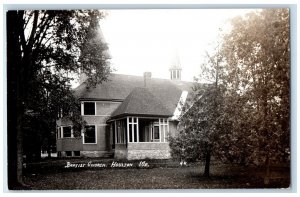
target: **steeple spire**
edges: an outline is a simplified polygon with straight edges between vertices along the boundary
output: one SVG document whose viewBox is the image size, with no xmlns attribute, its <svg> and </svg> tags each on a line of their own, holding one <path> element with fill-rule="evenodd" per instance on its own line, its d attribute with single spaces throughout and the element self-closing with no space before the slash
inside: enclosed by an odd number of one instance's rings
<svg viewBox="0 0 300 197">
<path fill-rule="evenodd" d="M 181 67 L 179 55 L 177 50 L 176 50 L 173 57 L 172 58 L 170 68 L 169 68 L 171 80 L 181 80 L 181 72 L 182 68 Z"/>
</svg>

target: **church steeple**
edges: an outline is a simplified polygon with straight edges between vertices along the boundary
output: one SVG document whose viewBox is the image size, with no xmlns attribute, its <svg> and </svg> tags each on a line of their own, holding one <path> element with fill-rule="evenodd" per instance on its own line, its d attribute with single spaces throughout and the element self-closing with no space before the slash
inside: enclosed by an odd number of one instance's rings
<svg viewBox="0 0 300 197">
<path fill-rule="evenodd" d="M 181 80 L 181 70 L 182 70 L 179 57 L 177 50 L 171 62 L 170 69 L 169 67 L 170 75 L 171 80 Z"/>
</svg>

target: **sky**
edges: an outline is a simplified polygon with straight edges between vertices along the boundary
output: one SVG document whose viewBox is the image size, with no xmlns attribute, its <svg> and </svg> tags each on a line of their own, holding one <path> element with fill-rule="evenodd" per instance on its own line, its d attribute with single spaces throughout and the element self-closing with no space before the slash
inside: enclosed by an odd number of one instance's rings
<svg viewBox="0 0 300 197">
<path fill-rule="evenodd" d="M 238 9 L 192 9 L 186 10 L 182 9 L 178 10 L 171 9 L 141 10 L 124 10 L 113 10 L 105 11 L 108 15 L 100 21 L 100 26 L 105 39 L 108 44 L 112 66 L 116 73 L 143 76 L 143 72 L 151 72 L 153 78 L 170 78 L 169 69 L 171 63 L 178 54 L 182 70 L 182 80 L 187 81 L 193 81 L 193 77 L 199 75 L 201 62 L 203 63 L 206 51 L 210 52 L 220 34 L 218 29 L 228 30 L 229 26 L 229 19 L 249 12 L 254 10 Z"/>
</svg>

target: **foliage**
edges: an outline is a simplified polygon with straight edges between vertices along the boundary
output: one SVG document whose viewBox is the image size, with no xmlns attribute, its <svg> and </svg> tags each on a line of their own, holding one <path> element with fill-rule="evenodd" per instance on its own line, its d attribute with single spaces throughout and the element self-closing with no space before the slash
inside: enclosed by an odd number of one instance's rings
<svg viewBox="0 0 300 197">
<path fill-rule="evenodd" d="M 231 138 L 233 139 L 242 138 L 251 149 L 251 155 L 248 151 L 248 160 L 260 163 L 266 159 L 270 158 L 274 161 L 283 159 L 289 151 L 289 134 L 290 128 L 289 124 L 290 118 L 290 106 L 289 102 L 290 94 L 290 82 L 289 69 L 290 65 L 289 30 L 289 11 L 286 9 L 267 9 L 260 12 L 248 14 L 245 18 L 238 17 L 232 20 L 233 28 L 231 32 L 224 37 L 224 42 L 221 53 L 226 57 L 226 66 L 228 74 L 226 81 L 228 87 L 231 87 L 231 91 L 239 93 L 234 100 L 241 101 L 242 105 L 239 105 L 235 118 L 235 126 Z M 237 103 L 231 107 L 238 106 Z"/>
<path fill-rule="evenodd" d="M 197 82 L 193 88 L 193 94 L 183 107 L 183 115 L 180 119 L 180 124 L 182 129 L 177 136 L 171 137 L 170 141 L 171 153 L 173 157 L 183 159 L 181 160 L 195 161 L 200 160 L 205 162 L 204 176 L 209 176 L 209 172 L 211 156 L 216 155 L 221 147 L 221 143 L 225 145 L 224 137 L 222 140 L 223 133 L 228 131 L 230 125 L 225 119 L 224 111 L 225 104 L 224 95 L 226 90 L 221 81 L 220 75 L 222 67 L 219 63 L 219 55 L 209 57 L 206 65 L 206 69 L 202 74 L 202 76 L 210 76 L 210 79 L 215 82 L 212 84 L 204 85 Z"/>
<path fill-rule="evenodd" d="M 217 158 L 245 164 L 253 163 L 258 164 L 266 164 L 266 174 L 268 178 L 270 162 L 288 161 L 290 146 L 289 138 L 290 134 L 290 79 L 289 70 L 290 64 L 289 11 L 285 9 L 267 9 L 257 12 L 252 12 L 243 17 L 237 17 L 232 20 L 232 28 L 229 33 L 225 34 L 213 54 L 207 57 L 207 61 L 204 65 L 204 73 L 199 77 L 208 79 L 213 83 L 207 88 L 195 88 L 193 94 L 193 100 L 183 108 L 184 115 L 181 120 L 183 126 L 182 130 L 176 138 L 171 139 L 172 154 L 185 158 L 201 159 L 207 152 L 207 145 L 211 148 L 211 152 Z M 197 87 L 202 87 L 197 83 Z"/>
<path fill-rule="evenodd" d="M 97 84 L 106 79 L 107 74 L 110 72 L 109 59 L 107 52 L 107 46 L 98 35 L 99 31 L 98 21 L 104 16 L 102 12 L 95 10 L 27 10 L 29 11 L 20 10 L 7 12 L 8 58 L 8 94 L 9 100 L 8 107 L 12 109 L 15 106 L 16 113 L 12 113 L 8 115 L 9 123 L 9 146 L 10 162 L 14 163 L 18 162 L 18 179 L 21 180 L 23 137 L 26 126 L 29 135 L 28 125 L 39 123 L 39 126 L 31 126 L 33 133 L 39 133 L 42 139 L 46 138 L 50 140 L 53 137 L 57 115 L 63 108 L 63 113 L 68 114 L 78 131 L 83 123 L 80 117 L 80 111 L 77 99 L 74 96 L 71 89 L 71 81 L 79 72 L 84 73 L 89 77 L 88 86 Z M 16 145 L 18 154 L 18 160 L 13 157 Z M 16 136 L 18 140 L 14 142 Z"/>
</svg>

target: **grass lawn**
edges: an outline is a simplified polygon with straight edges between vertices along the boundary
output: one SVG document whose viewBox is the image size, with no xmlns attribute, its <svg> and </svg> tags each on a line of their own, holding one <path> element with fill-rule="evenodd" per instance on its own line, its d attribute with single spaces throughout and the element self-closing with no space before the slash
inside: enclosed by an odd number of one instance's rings
<svg viewBox="0 0 300 197">
<path fill-rule="evenodd" d="M 289 167 L 272 167 L 270 184 L 266 186 L 263 182 L 264 169 L 256 167 L 242 167 L 237 165 L 221 164 L 211 166 L 211 176 L 208 178 L 202 176 L 204 167 L 201 163 L 185 167 L 180 167 L 178 162 L 162 160 L 160 161 L 146 161 L 150 164 L 148 168 L 140 168 L 136 167 L 139 161 L 116 161 L 119 162 L 132 162 L 135 166 L 126 168 L 112 168 L 108 166 L 115 160 L 98 160 L 83 159 L 79 160 L 62 160 L 43 162 L 28 165 L 24 173 L 25 183 L 30 186 L 26 189 L 41 190 L 57 190 L 87 189 L 91 190 L 112 189 L 194 189 L 223 188 L 288 188 L 290 184 L 290 172 Z M 101 168 L 97 167 L 67 168 L 64 167 L 67 161 L 74 163 L 87 164 L 90 160 L 94 163 L 103 163 L 109 167 Z"/>
</svg>

